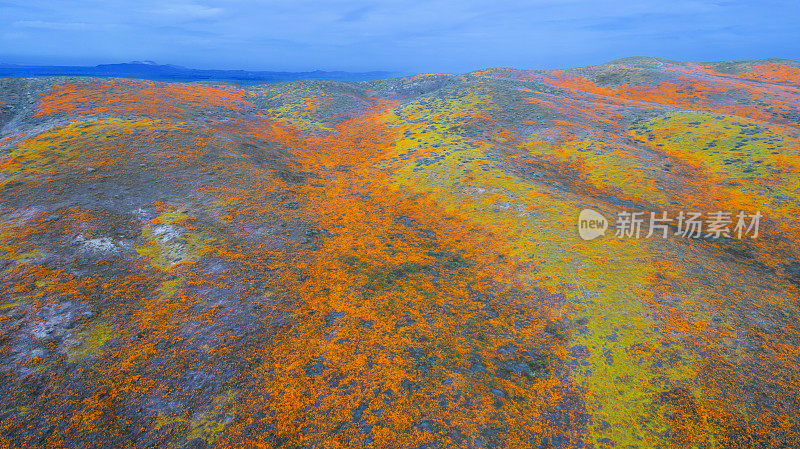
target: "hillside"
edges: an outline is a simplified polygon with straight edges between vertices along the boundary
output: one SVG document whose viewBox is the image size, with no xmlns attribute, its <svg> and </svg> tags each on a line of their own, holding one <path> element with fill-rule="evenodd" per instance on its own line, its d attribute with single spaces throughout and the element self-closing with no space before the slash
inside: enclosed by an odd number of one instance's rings
<svg viewBox="0 0 800 449">
<path fill-rule="evenodd" d="M 0 403 L 0 447 L 525 448 L 610 447 L 800 447 L 800 223 L 800 63 L 782 60 L 687 63 L 649 58 L 630 58 L 558 72 L 495 68 L 459 75 L 426 74 L 403 78 L 353 82 L 318 80 L 242 87 L 63 77 L 0 79 Z M 649 236 L 615 229 L 639 211 L 647 224 L 651 213 L 729 219 L 724 231 L 686 232 L 686 222 L 676 220 Z M 578 215 L 589 208 L 610 220 L 605 236 L 585 241 L 579 236 Z"/>
</svg>

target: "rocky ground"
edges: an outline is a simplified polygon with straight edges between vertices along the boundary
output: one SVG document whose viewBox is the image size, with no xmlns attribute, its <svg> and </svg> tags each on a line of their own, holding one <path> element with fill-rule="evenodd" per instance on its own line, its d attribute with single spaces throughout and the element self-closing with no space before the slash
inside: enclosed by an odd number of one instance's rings
<svg viewBox="0 0 800 449">
<path fill-rule="evenodd" d="M 243 87 L 88 78 L 0 79 L 0 447 L 190 447 L 335 448 L 800 447 L 800 244 L 800 63 L 780 60 L 691 64 L 650 58 L 629 58 L 598 66 L 559 71 L 492 69 L 460 75 L 427 75 L 368 82 L 309 81 Z M 625 213 L 731 213 L 727 234 L 680 235 L 680 223 L 670 222 L 666 237 L 615 233 Z M 606 235 L 587 242 L 578 236 L 578 213 L 587 207 L 610 219 Z M 738 213 L 750 217 L 761 214 L 759 229 L 736 229 Z"/>
</svg>

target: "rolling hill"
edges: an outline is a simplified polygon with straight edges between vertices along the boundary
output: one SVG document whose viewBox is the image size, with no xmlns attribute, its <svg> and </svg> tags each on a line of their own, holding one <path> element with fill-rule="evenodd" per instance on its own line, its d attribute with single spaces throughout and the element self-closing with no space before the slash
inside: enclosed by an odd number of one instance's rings
<svg viewBox="0 0 800 449">
<path fill-rule="evenodd" d="M 800 447 L 800 239 L 800 63 L 784 60 L 689 63 L 651 58 L 628 58 L 597 66 L 554 71 L 495 68 L 459 75 L 431 74 L 370 81 L 311 80 L 244 86 L 174 83 L 83 77 L 0 78 L 0 377 L 0 447 L 525 448 L 610 447 Z M 606 234 L 589 241 L 580 238 L 578 216 L 586 208 L 608 219 Z"/>
</svg>

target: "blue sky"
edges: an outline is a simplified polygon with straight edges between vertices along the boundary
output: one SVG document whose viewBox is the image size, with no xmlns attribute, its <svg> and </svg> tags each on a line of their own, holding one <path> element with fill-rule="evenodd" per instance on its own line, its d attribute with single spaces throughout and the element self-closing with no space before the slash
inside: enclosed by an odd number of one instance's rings
<svg viewBox="0 0 800 449">
<path fill-rule="evenodd" d="M 692 61 L 768 58 L 800 59 L 800 4 L 797 0 L 779 1 L 630 0 L 626 1 L 588 0 L 479 1 L 471 0 L 382 1 L 376 0 L 286 0 L 264 1 L 234 0 L 146 0 L 128 1 L 0 0 L 0 62 L 23 64 L 71 64 L 80 65 L 145 60 L 202 68 L 269 70 L 387 70 L 403 72 L 459 73 L 487 67 L 558 68 L 595 64 L 626 56 L 642 55 Z"/>
</svg>

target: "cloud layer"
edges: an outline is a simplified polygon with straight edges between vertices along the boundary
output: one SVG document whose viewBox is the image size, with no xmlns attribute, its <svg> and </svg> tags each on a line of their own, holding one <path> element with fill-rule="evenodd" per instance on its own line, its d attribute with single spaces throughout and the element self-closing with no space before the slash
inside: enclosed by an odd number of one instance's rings
<svg viewBox="0 0 800 449">
<path fill-rule="evenodd" d="M 461 72 L 488 67 L 549 68 L 593 64 L 624 56 L 644 55 L 694 61 L 778 57 L 800 59 L 799 5 L 792 1 L 681 0 L 632 2 L 597 0 L 478 1 L 474 0 L 381 1 L 349 0 L 277 0 L 264 2 L 245 0 L 180 1 L 95 1 L 12 0 L 0 3 L 0 62 L 48 64 L 91 64 L 146 59 L 201 68 L 231 68 L 277 70 L 365 70 L 382 69 L 409 72 Z"/>
</svg>

